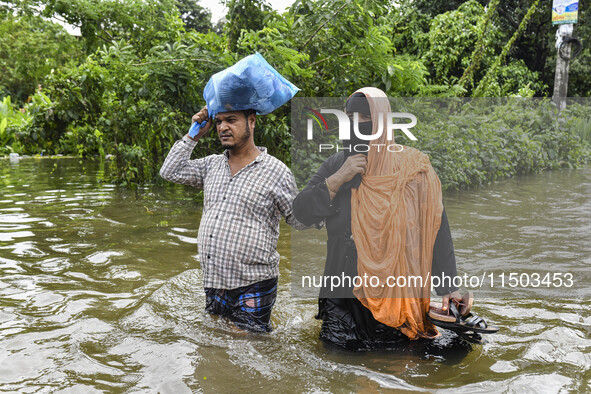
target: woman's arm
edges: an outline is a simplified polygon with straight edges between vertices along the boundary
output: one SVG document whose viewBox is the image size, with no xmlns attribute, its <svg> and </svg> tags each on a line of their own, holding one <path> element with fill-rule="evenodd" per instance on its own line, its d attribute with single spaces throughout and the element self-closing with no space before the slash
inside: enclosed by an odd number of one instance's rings
<svg viewBox="0 0 591 394">
<path fill-rule="evenodd" d="M 332 200 L 334 193 L 331 195 L 326 185 L 326 179 L 332 176 L 338 169 L 339 155 L 333 155 L 323 162 L 318 171 L 314 174 L 305 187 L 295 198 L 293 202 L 293 212 L 297 220 L 307 226 L 318 225 L 327 217 L 338 213 L 338 209 L 332 205 Z"/>
</svg>

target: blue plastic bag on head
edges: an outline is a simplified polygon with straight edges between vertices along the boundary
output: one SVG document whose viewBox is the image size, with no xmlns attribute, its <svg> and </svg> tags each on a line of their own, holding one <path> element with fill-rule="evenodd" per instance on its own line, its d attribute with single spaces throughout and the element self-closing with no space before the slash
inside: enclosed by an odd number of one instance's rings
<svg viewBox="0 0 591 394">
<path fill-rule="evenodd" d="M 232 66 L 213 75 L 208 82 L 204 90 L 204 98 L 206 102 L 209 115 L 213 117 L 218 113 L 222 112 L 252 109 L 259 115 L 265 115 L 273 111 L 291 99 L 299 90 L 298 88 L 281 75 L 257 52 L 242 59 Z"/>
</svg>

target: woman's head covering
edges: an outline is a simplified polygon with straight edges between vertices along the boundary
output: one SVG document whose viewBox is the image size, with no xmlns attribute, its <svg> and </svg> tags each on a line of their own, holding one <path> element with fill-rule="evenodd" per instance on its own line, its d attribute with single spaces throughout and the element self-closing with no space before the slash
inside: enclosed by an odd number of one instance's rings
<svg viewBox="0 0 591 394">
<path fill-rule="evenodd" d="M 368 87 L 357 90 L 351 97 L 359 97 L 358 92 L 366 97 L 372 121 L 372 134 L 376 134 L 382 127 L 381 137 L 371 142 L 366 172 L 358 189 L 352 189 L 351 200 L 351 227 L 358 254 L 358 275 L 379 278 L 378 286 L 362 286 L 354 288 L 354 294 L 372 313 L 376 320 L 398 329 L 410 338 L 426 337 L 430 338 L 438 335 L 436 328 L 426 317 L 429 308 L 431 284 L 427 283 L 430 277 L 434 243 L 440 225 L 443 208 L 440 182 L 431 165 L 427 156 L 416 149 L 405 146 L 389 151 L 383 147 L 395 143 L 388 140 L 385 128 L 387 124 L 386 118 L 391 109 L 387 95 L 377 88 Z M 414 280 L 410 287 L 400 286 L 403 280 L 407 282 Z M 392 286 L 392 278 L 403 277 Z"/>
<path fill-rule="evenodd" d="M 367 115 L 371 115 L 370 107 L 368 101 L 367 97 L 362 92 L 353 93 L 349 98 L 346 103 L 346 112 L 349 114 L 354 112 L 358 112 Z"/>
</svg>

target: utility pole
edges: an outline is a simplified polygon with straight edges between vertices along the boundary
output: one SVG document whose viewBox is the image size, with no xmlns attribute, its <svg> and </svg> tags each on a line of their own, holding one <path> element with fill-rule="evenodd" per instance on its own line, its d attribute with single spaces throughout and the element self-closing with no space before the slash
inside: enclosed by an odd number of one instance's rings
<svg viewBox="0 0 591 394">
<path fill-rule="evenodd" d="M 557 50 L 553 100 L 560 112 L 566 108 L 566 101 L 568 90 L 568 81 L 570 60 L 574 57 L 572 43 L 578 44 L 577 53 L 581 46 L 579 41 L 573 38 L 574 25 L 578 19 L 578 10 L 579 0 L 553 0 L 552 11 L 552 25 L 559 25 L 556 35 L 556 48 Z"/>
<path fill-rule="evenodd" d="M 553 100 L 560 112 L 566 108 L 566 101 L 568 90 L 568 82 L 571 53 L 571 43 L 565 40 L 572 37 L 573 28 L 573 24 L 563 24 L 559 26 L 556 35 L 556 46 L 557 50 L 555 76 L 553 98 Z"/>
</svg>

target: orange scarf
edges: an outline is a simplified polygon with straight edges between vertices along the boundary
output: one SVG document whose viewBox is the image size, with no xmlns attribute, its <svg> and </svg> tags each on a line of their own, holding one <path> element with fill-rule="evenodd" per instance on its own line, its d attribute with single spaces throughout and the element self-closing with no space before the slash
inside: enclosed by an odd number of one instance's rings
<svg viewBox="0 0 591 394">
<path fill-rule="evenodd" d="M 371 311 L 375 319 L 387 325 L 398 329 L 412 340 L 421 337 L 432 338 L 438 335 L 437 328 L 426 319 L 430 301 L 430 277 L 434 243 L 439 229 L 443 210 L 441 184 L 431 165 L 427 155 L 414 148 L 406 147 L 400 152 L 388 152 L 383 145 L 379 153 L 374 145 L 368 153 L 368 163 L 366 172 L 358 189 L 352 189 L 351 202 L 351 227 L 358 254 L 358 275 L 377 276 L 381 283 L 376 287 L 363 285 L 354 289 L 354 293 L 361 303 Z M 374 88 L 364 88 L 357 91 L 363 93 L 369 99 L 374 135 L 378 127 L 380 112 L 384 117 L 382 125 L 386 125 L 386 113 L 390 112 L 389 100 L 381 90 Z M 390 276 L 397 277 L 404 276 L 408 283 L 411 276 L 420 276 L 423 283 L 429 282 L 423 287 L 407 287 L 389 286 L 385 280 Z M 395 142 L 386 140 L 385 129 L 380 138 L 368 143 L 390 145 Z M 412 286 L 415 280 L 410 280 Z"/>
</svg>

